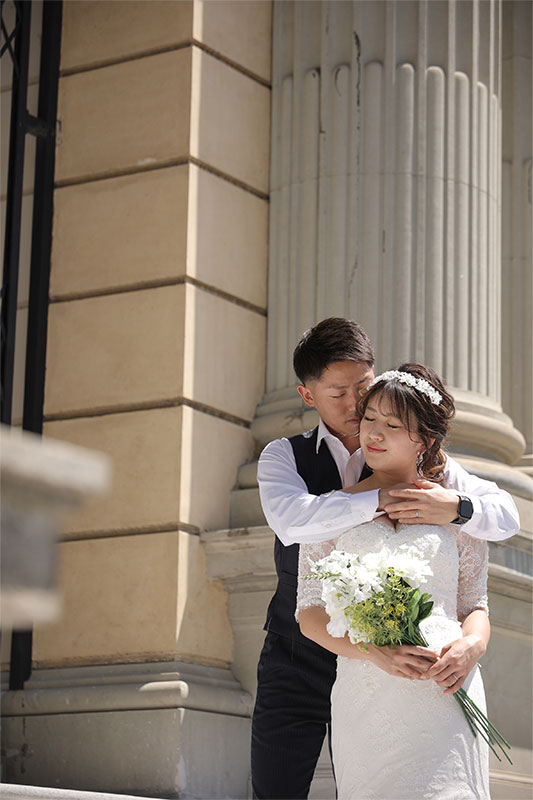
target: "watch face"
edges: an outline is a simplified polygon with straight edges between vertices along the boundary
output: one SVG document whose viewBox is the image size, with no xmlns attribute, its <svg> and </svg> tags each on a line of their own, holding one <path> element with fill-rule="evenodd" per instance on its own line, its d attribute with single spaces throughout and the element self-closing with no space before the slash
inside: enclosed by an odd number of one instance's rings
<svg viewBox="0 0 533 800">
<path fill-rule="evenodd" d="M 470 499 L 465 497 L 461 497 L 458 506 L 458 515 L 466 521 L 472 518 L 473 512 L 473 505 Z"/>
</svg>

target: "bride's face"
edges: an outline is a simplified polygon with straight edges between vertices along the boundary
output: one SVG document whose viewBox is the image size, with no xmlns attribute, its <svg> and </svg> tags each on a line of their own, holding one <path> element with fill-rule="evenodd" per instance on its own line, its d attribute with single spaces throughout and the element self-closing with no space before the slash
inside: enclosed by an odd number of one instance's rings
<svg viewBox="0 0 533 800">
<path fill-rule="evenodd" d="M 418 427 L 414 417 L 410 422 L 410 431 L 394 411 L 391 406 L 389 399 L 379 393 L 370 398 L 360 425 L 360 443 L 368 466 L 375 471 L 379 471 L 397 475 L 399 480 L 410 481 L 416 474 L 416 459 L 419 452 L 425 452 L 425 447 L 418 434 Z"/>
</svg>

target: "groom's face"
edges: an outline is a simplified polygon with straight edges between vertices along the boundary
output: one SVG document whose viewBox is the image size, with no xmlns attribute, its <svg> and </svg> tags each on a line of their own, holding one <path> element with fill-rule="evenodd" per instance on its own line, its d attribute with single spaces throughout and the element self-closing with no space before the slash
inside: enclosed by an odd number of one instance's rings
<svg viewBox="0 0 533 800">
<path fill-rule="evenodd" d="M 319 380 L 311 381 L 305 386 L 299 386 L 298 390 L 304 401 L 308 405 L 315 408 L 330 431 L 341 439 L 359 433 L 359 420 L 356 413 L 356 408 L 361 392 L 374 377 L 374 369 L 364 362 L 338 361 L 330 364 L 323 372 Z"/>
</svg>

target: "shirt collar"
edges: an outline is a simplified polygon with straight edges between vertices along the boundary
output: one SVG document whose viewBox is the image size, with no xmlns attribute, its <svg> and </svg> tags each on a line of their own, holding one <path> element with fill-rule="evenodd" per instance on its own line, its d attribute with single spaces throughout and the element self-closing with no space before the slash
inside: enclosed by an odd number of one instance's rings
<svg viewBox="0 0 533 800">
<path fill-rule="evenodd" d="M 318 432 L 316 444 L 316 453 L 318 454 L 322 440 L 327 437 L 331 437 L 336 438 L 331 433 L 321 418 L 320 419 L 318 427 Z"/>
<path fill-rule="evenodd" d="M 344 468 L 340 466 L 349 462 L 355 465 L 359 465 L 359 469 L 362 470 L 364 465 L 364 457 L 361 448 L 357 449 L 351 456 L 340 439 L 330 432 L 324 422 L 320 418 L 318 429 L 316 447 L 316 452 L 318 453 L 321 443 L 324 439 L 327 440 L 327 444 L 340 472 Z M 341 458 L 341 465 L 337 459 Z"/>
<path fill-rule="evenodd" d="M 320 417 L 318 428 L 317 440 L 316 445 L 316 450 L 317 454 L 318 454 L 321 443 L 323 439 L 327 439 L 331 442 L 335 442 L 334 446 L 336 447 L 340 445 L 348 452 L 341 440 L 336 436 L 330 432 L 326 425 Z M 359 450 L 355 451 L 359 453 Z"/>
</svg>

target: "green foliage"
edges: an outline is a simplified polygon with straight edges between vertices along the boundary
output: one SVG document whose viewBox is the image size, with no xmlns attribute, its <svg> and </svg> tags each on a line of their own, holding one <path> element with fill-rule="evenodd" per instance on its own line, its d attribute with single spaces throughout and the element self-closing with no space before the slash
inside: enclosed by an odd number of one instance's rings
<svg viewBox="0 0 533 800">
<path fill-rule="evenodd" d="M 425 642 L 418 628 L 420 621 L 428 616 L 431 612 L 433 605 L 428 594 L 421 595 L 419 589 L 414 589 L 391 569 L 389 572 L 384 590 L 374 594 L 365 601 L 348 605 L 345 614 L 349 627 L 366 641 L 378 646 L 393 646 L 401 644 L 417 644 L 425 647 Z"/>
</svg>

